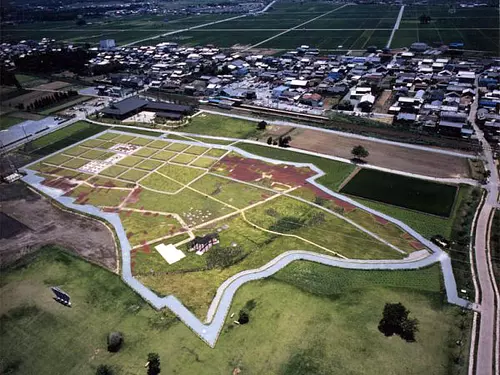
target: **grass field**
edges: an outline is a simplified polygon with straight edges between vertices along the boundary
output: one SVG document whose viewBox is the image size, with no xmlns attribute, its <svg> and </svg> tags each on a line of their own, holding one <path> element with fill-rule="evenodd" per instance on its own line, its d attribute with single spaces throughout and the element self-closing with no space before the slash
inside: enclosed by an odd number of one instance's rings
<svg viewBox="0 0 500 375">
<path fill-rule="evenodd" d="M 69 372 L 76 375 L 94 373 L 99 364 L 111 364 L 117 374 L 145 374 L 144 365 L 148 352 L 159 352 L 163 373 L 195 373 L 228 374 L 238 367 L 244 374 L 328 374 L 341 373 L 364 374 L 466 374 L 467 362 L 458 367 L 452 360 L 460 349 L 453 343 L 464 336 L 463 352 L 467 353 L 467 334 L 470 316 L 461 314 L 458 308 L 443 304 L 439 271 L 437 267 L 408 272 L 349 271 L 309 263 L 294 263 L 269 279 L 244 285 L 236 294 L 230 312 L 237 312 L 252 299 L 256 305 L 250 312 L 250 324 L 243 326 L 233 326 L 228 318 L 215 349 L 211 349 L 168 312 L 155 312 L 115 275 L 58 250 L 48 248 L 38 253 L 28 265 L 7 270 L 3 274 L 0 292 L 3 301 L 0 306 L 2 337 L 7 343 L 0 354 L 1 371 L 23 374 L 35 373 L 41 375 Z M 397 337 L 387 338 L 376 329 L 385 302 L 402 302 L 420 322 L 416 343 L 407 343 Z M 124 332 L 125 344 L 120 352 L 113 354 L 106 351 L 106 336 L 111 330 Z M 54 302 L 48 286 L 58 285 L 72 296 L 73 307 L 69 309 Z"/>
<path fill-rule="evenodd" d="M 3 130 L 5 130 L 26 120 L 22 119 L 6 115 L 7 116 L 0 116 L 0 131 Z"/>
<path fill-rule="evenodd" d="M 178 129 L 187 133 L 191 133 L 214 136 L 219 136 L 231 138 L 240 138 L 244 139 L 249 138 L 254 138 L 263 132 L 257 129 L 257 123 L 249 121 L 231 118 L 231 117 L 203 113 L 192 118 L 188 125 Z"/>
<path fill-rule="evenodd" d="M 104 126 L 92 124 L 84 121 L 79 121 L 75 123 L 46 135 L 37 139 L 31 143 L 32 150 L 30 154 L 41 157 L 55 152 L 70 145 L 78 142 L 93 135 L 108 129 Z"/>
<path fill-rule="evenodd" d="M 375 170 L 365 169 L 361 169 L 341 190 L 342 193 L 379 202 L 381 202 L 443 217 L 449 217 L 454 203 L 457 188 L 453 186 L 401 176 Z"/>
</svg>

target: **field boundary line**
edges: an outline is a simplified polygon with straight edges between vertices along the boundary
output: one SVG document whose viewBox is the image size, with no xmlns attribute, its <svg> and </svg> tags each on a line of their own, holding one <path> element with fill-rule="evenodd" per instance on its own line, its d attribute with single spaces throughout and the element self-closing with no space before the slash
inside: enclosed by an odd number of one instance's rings
<svg viewBox="0 0 500 375">
<path fill-rule="evenodd" d="M 362 169 L 360 166 L 356 166 L 354 170 L 345 178 L 339 186 L 337 190 L 340 191 L 341 191 L 343 187 L 349 183 L 358 173 Z"/>
</svg>

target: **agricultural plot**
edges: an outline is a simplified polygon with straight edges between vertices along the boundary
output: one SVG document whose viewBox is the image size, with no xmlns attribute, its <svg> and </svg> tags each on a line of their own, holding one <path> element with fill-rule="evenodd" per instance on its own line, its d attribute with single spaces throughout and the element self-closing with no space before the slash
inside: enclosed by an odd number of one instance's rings
<svg viewBox="0 0 500 375">
<path fill-rule="evenodd" d="M 176 295 L 199 316 L 203 316 L 219 285 L 229 277 L 246 269 L 258 268 L 286 250 L 297 249 L 350 258 L 369 259 L 401 259 L 424 247 L 402 230 L 360 209 L 313 189 L 308 180 L 318 173 L 308 167 L 249 158 L 221 147 L 211 148 L 205 144 L 189 145 L 173 139 L 167 142 L 110 131 L 52 155 L 33 166 L 46 179 L 43 184 L 60 190 L 67 196 L 75 198 L 75 204 L 95 205 L 104 211 L 117 213 L 131 246 L 132 273 L 141 283 L 162 295 Z M 263 148 L 278 159 L 313 163 L 329 172 L 322 179 L 333 185 L 339 184 L 352 170 L 351 166 L 345 169 L 344 164 L 324 159 L 308 157 L 290 151 L 271 148 Z M 189 240 L 217 232 L 219 243 L 202 256 L 190 251 Z M 156 245 L 172 243 L 185 253 L 185 257 L 176 263 L 168 264 L 155 249 Z M 93 163 L 103 169 L 88 172 L 87 163 Z M 256 147 L 256 153 L 264 151 Z"/>
<path fill-rule="evenodd" d="M 354 176 L 341 190 L 340 192 L 362 198 L 368 199 L 439 216 L 446 217 L 450 215 L 455 199 L 457 188 L 454 186 L 436 183 L 383 172 L 375 170 L 363 169 Z"/>
<path fill-rule="evenodd" d="M 424 42 L 430 45 L 448 44 L 455 42 L 464 43 L 464 49 L 473 50 L 498 52 L 500 47 L 499 36 L 500 23 L 497 8 L 452 8 L 441 6 L 407 6 L 399 29 L 395 34 L 392 45 L 394 47 L 403 47 L 415 42 Z M 418 18 L 423 14 L 431 16 L 431 22 L 423 25 Z"/>
</svg>

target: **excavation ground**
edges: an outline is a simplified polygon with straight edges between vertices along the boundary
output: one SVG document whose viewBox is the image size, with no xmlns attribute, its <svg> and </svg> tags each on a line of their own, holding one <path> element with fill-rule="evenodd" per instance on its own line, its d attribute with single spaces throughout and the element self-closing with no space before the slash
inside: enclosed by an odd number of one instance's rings
<svg viewBox="0 0 500 375">
<path fill-rule="evenodd" d="M 115 368 L 116 373 L 143 374 L 147 353 L 158 352 L 160 356 L 162 373 L 195 373 L 228 374 L 239 368 L 242 374 L 302 374 L 314 368 L 316 374 L 340 373 L 431 374 L 466 373 L 467 363 L 456 366 L 452 360 L 459 352 L 468 353 L 468 331 L 470 315 L 461 315 L 461 309 L 443 303 L 439 266 L 416 271 L 389 272 L 344 270 L 308 263 L 293 263 L 269 279 L 247 284 L 238 291 L 230 309 L 236 315 L 245 306 L 249 309 L 250 323 L 236 327 L 229 317 L 214 349 L 210 348 L 169 312 L 153 310 L 114 274 L 53 248 L 47 248 L 37 254 L 36 259 L 4 272 L 0 292 L 2 303 L 0 307 L 2 337 L 9 343 L 0 354 L 1 372 L 14 369 L 19 374 L 36 373 L 41 375 L 68 372 L 76 375 L 94 373 L 98 365 L 107 364 Z M 397 337 L 386 337 L 377 330 L 385 302 L 401 302 L 411 311 L 411 315 L 420 321 L 415 343 L 408 343 Z M 124 333 L 125 343 L 118 353 L 109 353 L 106 348 L 106 336 L 111 330 Z M 71 295 L 72 307 L 68 308 L 54 302 L 50 288 L 55 284 Z M 463 339 L 463 347 L 455 346 L 456 339 Z"/>
<path fill-rule="evenodd" d="M 117 254 L 112 233 L 105 225 L 98 221 L 63 210 L 53 205 L 50 201 L 27 189 L 24 184 L 18 182 L 13 184 L 0 186 L 0 211 L 10 216 L 23 224 L 26 228 L 14 236 L 0 240 L 0 265 L 5 266 L 15 261 L 22 256 L 32 252 L 47 244 L 58 244 L 67 248 L 81 256 L 114 271 L 117 265 Z"/>
</svg>

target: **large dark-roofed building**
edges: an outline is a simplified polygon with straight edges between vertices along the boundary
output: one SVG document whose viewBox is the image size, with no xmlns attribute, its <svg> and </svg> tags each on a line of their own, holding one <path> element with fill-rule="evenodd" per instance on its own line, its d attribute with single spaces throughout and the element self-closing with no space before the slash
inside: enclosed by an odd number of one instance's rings
<svg viewBox="0 0 500 375">
<path fill-rule="evenodd" d="M 192 106 L 161 102 L 154 102 L 134 96 L 112 104 L 101 111 L 104 116 L 122 120 L 143 111 L 157 112 L 162 117 L 175 120 L 180 120 L 184 116 L 193 113 L 194 109 Z"/>
</svg>

